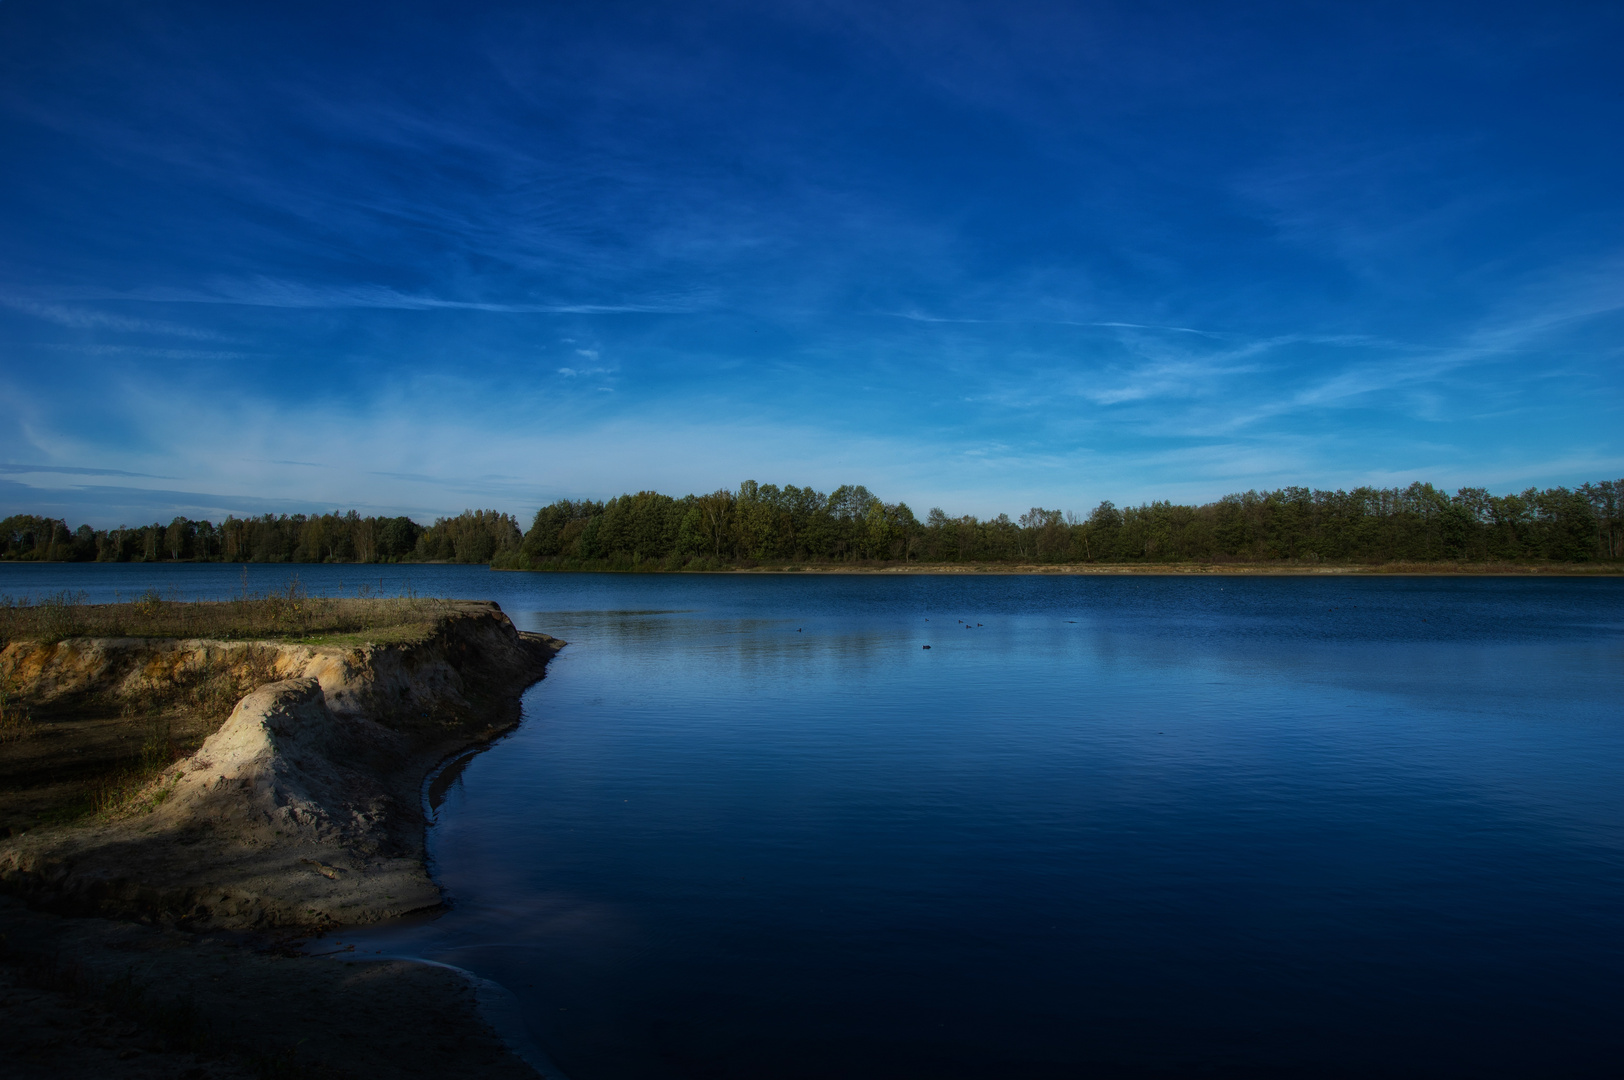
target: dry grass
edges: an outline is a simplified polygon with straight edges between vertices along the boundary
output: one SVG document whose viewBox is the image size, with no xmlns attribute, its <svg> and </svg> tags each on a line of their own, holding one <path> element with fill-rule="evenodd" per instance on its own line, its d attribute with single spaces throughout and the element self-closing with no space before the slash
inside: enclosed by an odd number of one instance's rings
<svg viewBox="0 0 1624 1080">
<path fill-rule="evenodd" d="M 0 674 L 0 744 L 24 740 L 35 732 L 36 726 L 29 707 L 8 675 Z"/>
<path fill-rule="evenodd" d="M 62 593 L 37 599 L 0 597 L 0 645 L 19 640 L 58 641 L 73 637 L 205 638 L 227 640 L 310 640 L 347 639 L 380 642 L 404 641 L 427 635 L 452 606 L 449 601 L 412 596 L 392 597 L 371 596 L 343 597 L 312 596 L 295 580 L 282 592 L 248 593 L 224 601 L 183 601 L 151 591 L 128 603 L 86 604 L 83 594 Z"/>
<path fill-rule="evenodd" d="M 201 745 L 202 738 L 183 740 L 174 736 L 171 718 L 159 715 L 148 718 L 140 756 L 125 765 L 94 779 L 85 787 L 86 804 L 78 808 L 78 815 L 107 820 L 133 812 L 149 811 L 162 804 L 171 792 L 173 785 L 162 786 L 153 792 L 145 792 L 151 783 L 175 763 L 187 757 Z M 144 791 L 148 797 L 137 799 Z"/>
<path fill-rule="evenodd" d="M 201 746 L 206 730 L 215 730 L 243 695 L 276 678 L 274 652 L 250 648 L 246 655 L 234 657 L 229 663 L 213 661 L 206 653 L 199 664 L 189 665 L 163 679 L 146 678 L 119 699 L 122 720 L 145 726 L 139 755 L 93 781 L 87 788 L 87 805 L 80 809 L 102 819 L 154 809 L 170 795 L 172 785 L 149 791 L 151 783 L 177 762 L 189 757 Z M 176 719 L 192 734 L 188 736 L 176 731 Z"/>
<path fill-rule="evenodd" d="M 89 604 L 81 593 L 20 600 L 0 596 L 0 646 L 23 641 L 52 643 L 71 638 L 153 638 L 344 645 L 411 643 L 431 638 L 446 616 L 461 610 L 455 601 L 411 596 L 311 596 L 296 582 L 280 592 L 257 594 L 246 591 L 228 600 L 189 602 L 151 592 L 125 603 Z M 98 717 L 117 716 L 118 728 L 127 733 L 110 756 L 100 743 L 86 743 L 78 793 L 39 819 L 59 824 L 112 819 L 153 809 L 168 797 L 173 786 L 154 783 L 214 732 L 244 694 L 277 678 L 278 649 L 240 644 L 227 649 L 209 647 L 193 650 L 182 665 L 150 665 L 141 680 L 83 694 L 73 708 Z M 0 670 L 0 753 L 22 753 L 41 736 L 72 734 L 74 727 L 60 702 L 48 708 L 31 699 L 10 671 Z"/>
</svg>

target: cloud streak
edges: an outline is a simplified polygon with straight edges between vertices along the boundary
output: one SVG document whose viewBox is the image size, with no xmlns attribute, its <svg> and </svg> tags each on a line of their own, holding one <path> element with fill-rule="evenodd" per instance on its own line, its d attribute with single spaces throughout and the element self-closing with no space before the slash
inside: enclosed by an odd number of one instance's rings
<svg viewBox="0 0 1624 1080">
<path fill-rule="evenodd" d="M 367 309 L 410 311 L 463 311 L 498 314 L 582 315 L 649 314 L 682 314 L 694 310 L 688 306 L 667 301 L 611 304 L 494 302 L 448 299 L 431 296 L 408 294 L 384 286 L 366 285 L 321 286 L 286 280 L 261 279 L 248 281 L 215 281 L 206 289 L 148 288 L 102 297 L 114 300 L 169 304 L 214 304 L 277 308 L 324 310 Z"/>
<path fill-rule="evenodd" d="M 104 468 L 60 466 L 16 463 L 0 463 L 0 473 L 11 475 L 38 474 L 50 474 L 88 476 L 117 476 L 148 479 L 174 479 L 174 477 Z"/>
<path fill-rule="evenodd" d="M 524 515 L 548 497 L 711 489 L 743 479 L 868 484 L 892 497 L 976 512 L 1164 496 L 1211 497 L 1232 486 L 1408 475 L 1423 467 L 1489 484 L 1543 462 L 1557 483 L 1624 457 L 1624 298 L 1624 153 L 1604 136 L 1624 125 L 1607 20 L 1567 10 L 1544 37 L 1494 11 L 1473 19 L 1474 60 L 1454 47 L 1461 29 L 1416 8 L 1375 29 L 1354 7 L 1325 6 L 1297 19 L 1238 23 L 1190 4 L 1163 13 L 1112 3 L 1082 13 L 1026 3 L 984 12 L 835 3 L 684 11 L 652 4 L 488 6 L 446 25 L 408 6 L 383 23 L 358 9 L 312 15 L 231 8 L 173 21 L 93 0 L 94 19 L 44 5 L 8 6 L 0 53 L 0 139 L 21 150 L 0 185 L 0 454 L 35 466 L 5 495 L 21 510 L 32 493 L 80 491 L 87 509 L 127 496 L 50 477 L 117 478 L 175 494 L 240 491 L 282 507 L 366 505 L 434 515 L 488 502 Z"/>
</svg>

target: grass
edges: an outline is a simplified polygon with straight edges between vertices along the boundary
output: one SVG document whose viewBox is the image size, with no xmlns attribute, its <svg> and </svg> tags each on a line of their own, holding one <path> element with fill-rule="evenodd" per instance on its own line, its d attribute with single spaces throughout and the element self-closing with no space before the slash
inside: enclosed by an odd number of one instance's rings
<svg viewBox="0 0 1624 1080">
<path fill-rule="evenodd" d="M 34 734 L 37 728 L 27 702 L 23 700 L 9 675 L 0 675 L 0 744 L 23 740 Z"/>
<path fill-rule="evenodd" d="M 226 658 L 204 649 L 196 662 L 156 677 L 149 675 L 111 699 L 116 702 L 121 720 L 141 732 L 140 750 L 87 780 L 80 796 L 48 817 L 51 824 L 69 824 L 109 820 L 158 808 L 174 790 L 174 782 L 153 787 L 153 783 L 177 762 L 197 751 L 209 731 L 215 730 L 245 693 L 276 678 L 275 651 L 250 647 Z"/>
<path fill-rule="evenodd" d="M 185 601 L 151 591 L 125 602 L 92 605 L 81 592 L 21 599 L 0 596 L 0 648 L 23 642 L 53 644 L 78 638 L 188 639 L 202 643 L 174 654 L 174 661 L 143 664 L 132 677 L 74 692 L 73 698 L 37 698 L 37 688 L 23 680 L 22 654 L 0 656 L 0 761 L 23 762 L 51 737 L 56 761 L 72 776 L 71 789 L 46 805 L 20 798 L 28 820 L 46 825 L 73 825 L 114 820 L 155 810 L 174 793 L 173 766 L 199 749 L 244 694 L 281 676 L 279 643 L 356 647 L 367 644 L 411 645 L 430 640 L 465 605 L 448 599 L 378 595 L 365 588 L 350 596 L 311 596 L 296 580 L 278 592 L 250 593 L 245 579 L 240 595 L 220 601 Z M 103 725 L 82 735 L 71 721 L 86 716 Z M 29 670 L 50 656 L 48 647 L 28 660 Z M 4 793 L 0 791 L 0 815 L 10 814 Z M 66 790 L 69 780 L 50 781 Z M 27 777 L 13 768 L 6 776 Z M 104 726 L 115 715 L 117 727 Z"/>
<path fill-rule="evenodd" d="M 175 764 L 193 754 L 202 745 L 203 737 L 187 739 L 174 737 L 172 720 L 167 716 L 153 716 L 146 721 L 146 732 L 140 753 L 85 781 L 76 796 L 42 815 L 39 822 L 44 825 L 65 826 L 101 823 L 150 812 L 162 805 L 174 791 L 179 778 L 178 771 L 167 783 L 154 787 L 153 783 Z"/>
<path fill-rule="evenodd" d="M 107 819 L 151 810 L 162 804 L 173 791 L 173 784 L 150 788 L 153 780 L 200 748 L 204 735 L 183 736 L 175 731 L 175 719 L 208 719 L 217 722 L 225 717 L 244 693 L 275 678 L 274 656 L 269 652 L 250 649 L 246 655 L 236 655 L 228 665 L 204 654 L 199 663 L 186 666 L 163 680 L 147 677 L 119 698 L 121 719 L 144 726 L 140 753 L 88 783 L 82 803 L 66 812 L 62 820 Z"/>
<path fill-rule="evenodd" d="M 54 643 L 73 638 L 201 639 L 240 642 L 273 641 L 318 645 L 408 644 L 428 639 L 458 604 L 443 599 L 373 595 L 367 588 L 352 596 L 312 596 L 296 581 L 276 593 L 242 593 L 222 601 L 185 601 L 150 591 L 127 602 L 91 605 L 82 594 L 64 593 L 33 599 L 0 598 L 0 646 L 23 641 Z M 172 792 L 173 784 L 154 783 L 177 762 L 192 754 L 247 692 L 277 678 L 278 651 L 249 644 L 228 649 L 200 648 L 181 666 L 152 665 L 138 682 L 95 691 L 80 704 L 102 714 L 113 709 L 139 740 L 140 748 L 99 769 L 89 766 L 79 794 L 40 819 L 52 825 L 102 821 L 155 810 Z M 56 714 L 27 698 L 13 671 L 0 667 L 0 748 L 25 742 L 52 726 Z"/>
<path fill-rule="evenodd" d="M 70 818 L 107 820 L 133 813 L 149 812 L 161 805 L 173 791 L 178 775 L 169 783 L 150 790 L 151 784 L 173 765 L 194 753 L 202 743 L 202 739 L 177 739 L 173 733 L 173 725 L 169 716 L 159 714 L 148 718 L 140 755 L 124 766 L 97 778 L 86 788 L 86 803 Z"/>
<path fill-rule="evenodd" d="M 19 640 L 54 642 L 75 637 L 203 638 L 226 640 L 286 640 L 312 644 L 398 643 L 425 638 L 452 606 L 450 601 L 412 596 L 389 597 L 370 595 L 365 588 L 355 597 L 312 596 L 295 579 L 283 591 L 251 594 L 245 587 L 240 595 L 224 601 L 186 601 L 151 590 L 128 603 L 88 604 L 83 593 L 60 593 L 35 599 L 0 596 L 0 645 Z"/>
</svg>

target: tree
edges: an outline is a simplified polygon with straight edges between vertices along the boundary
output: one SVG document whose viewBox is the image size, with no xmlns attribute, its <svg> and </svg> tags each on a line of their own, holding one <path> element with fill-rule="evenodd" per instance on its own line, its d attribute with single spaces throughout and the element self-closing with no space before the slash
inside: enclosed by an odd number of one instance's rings
<svg viewBox="0 0 1624 1080">
<path fill-rule="evenodd" d="M 1064 529 L 1064 513 L 1059 510 L 1049 510 L 1033 507 L 1019 518 L 1021 554 L 1025 556 L 1029 550 L 1035 558 L 1042 560 L 1046 551 L 1052 555 L 1058 551 L 1063 553 L 1067 540 Z"/>
<path fill-rule="evenodd" d="M 719 489 L 711 494 L 699 497 L 696 501 L 700 512 L 700 521 L 702 533 L 714 556 L 720 558 L 724 543 L 730 543 L 736 500 L 733 493 L 725 489 Z"/>
<path fill-rule="evenodd" d="M 177 516 L 164 532 L 164 549 L 171 560 L 179 560 L 189 547 L 191 524 L 186 518 Z"/>
</svg>

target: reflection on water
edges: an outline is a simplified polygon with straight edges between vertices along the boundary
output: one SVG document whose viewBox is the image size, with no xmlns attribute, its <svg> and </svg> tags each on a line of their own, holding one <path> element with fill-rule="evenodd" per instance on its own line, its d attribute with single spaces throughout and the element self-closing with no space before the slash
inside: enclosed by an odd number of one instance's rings
<svg viewBox="0 0 1624 1080">
<path fill-rule="evenodd" d="M 424 787 L 424 796 L 431 814 L 438 811 L 444 803 L 449 792 L 461 783 L 462 777 L 467 767 L 477 755 L 488 750 L 490 744 L 484 744 L 457 756 L 430 775 Z"/>
<path fill-rule="evenodd" d="M 764 587 L 646 615 L 532 608 L 521 619 L 573 642 L 527 702 L 527 725 L 473 765 L 445 807 L 432 845 L 457 908 L 394 943 L 498 977 L 526 1000 L 536 1038 L 575 1077 L 1112 1075 L 1181 1072 L 1513 1075 L 1556 1061 L 1568 1073 L 1608 1067 L 1621 937 L 1612 906 L 1621 871 L 1619 589 L 1608 582 L 1534 592 L 1391 583 L 1188 586 L 1042 592 L 993 580 L 978 591 L 953 580 L 942 594 L 842 584 L 844 596 Z"/>
<path fill-rule="evenodd" d="M 414 953 L 474 970 L 518 994 L 534 1038 L 573 1078 L 1212 1075 L 1601 1076 L 1616 1072 L 1624 963 L 1624 582 L 1607 580 L 640 577 L 499 574 L 449 567 L 416 569 L 419 593 L 495 597 L 520 624 L 572 642 L 526 699 L 524 725 L 488 751 L 457 761 L 430 784 L 432 856 L 455 906 L 440 919 L 340 936 L 367 949 Z M 0 591 L 16 594 L 19 578 L 0 566 Z"/>
<path fill-rule="evenodd" d="M 711 663 L 726 665 L 752 678 L 782 674 L 782 665 L 825 661 L 833 657 L 858 666 L 890 661 L 897 648 L 895 631 L 852 625 L 850 621 L 825 617 L 781 618 L 711 618 L 698 614 L 680 620 L 651 617 L 665 613 L 609 613 L 601 618 L 572 613 L 528 612 L 527 624 L 559 627 L 555 634 L 568 641 L 599 642 L 622 648 L 672 656 L 700 652 Z M 931 637 L 923 626 L 916 634 L 922 644 Z"/>
</svg>

